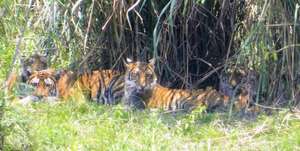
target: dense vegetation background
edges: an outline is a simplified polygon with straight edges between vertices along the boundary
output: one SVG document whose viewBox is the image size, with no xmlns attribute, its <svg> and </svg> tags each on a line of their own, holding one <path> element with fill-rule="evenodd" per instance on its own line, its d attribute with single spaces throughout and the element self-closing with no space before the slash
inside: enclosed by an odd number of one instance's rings
<svg viewBox="0 0 300 151">
<path fill-rule="evenodd" d="M 300 99 L 300 33 L 299 0 L 164 0 L 27 0 L 0 0 L 0 82 L 4 82 L 9 72 L 18 69 L 20 56 L 28 56 L 36 52 L 47 55 L 49 64 L 56 68 L 78 68 L 82 70 L 91 70 L 99 68 L 114 68 L 118 70 L 123 70 L 122 59 L 129 57 L 141 60 L 146 60 L 154 57 L 156 61 L 157 72 L 160 83 L 168 87 L 187 88 L 203 88 L 211 85 L 219 90 L 222 79 L 233 70 L 242 70 L 246 79 L 251 79 L 250 82 L 244 82 L 250 87 L 252 103 L 261 104 L 270 107 L 276 108 L 284 106 L 295 110 Z M 6 92 L 0 90 L 1 105 L 12 96 L 3 95 Z M 4 109 L 1 107 L 0 114 L 0 120 Z M 1 123 L 0 129 L 4 128 Z M 5 135 L 1 132 L 1 136 Z"/>
<path fill-rule="evenodd" d="M 261 1 L 247 0 L 237 1 L 233 0 L 189 1 L 166 0 L 154 1 L 147 0 L 129 1 L 99 1 L 93 0 L 85 1 L 81 0 L 75 1 L 41 1 L 37 0 L 25 1 L 11 1 L 1 0 L 1 50 L 1 80 L 7 74 L 16 45 L 16 41 L 21 38 L 18 58 L 22 55 L 28 56 L 34 52 L 47 54 L 51 65 L 59 68 L 64 67 L 70 67 L 74 68 L 79 66 L 84 70 L 90 70 L 98 68 L 116 68 L 122 71 L 122 59 L 129 57 L 144 60 L 154 57 L 157 61 L 157 72 L 160 76 L 160 83 L 170 87 L 202 88 L 208 85 L 218 88 L 221 71 L 225 69 L 242 69 L 246 72 L 252 70 L 257 72 L 256 100 L 273 102 L 283 96 L 285 100 L 291 100 L 290 104 L 295 104 L 299 89 L 299 36 L 299 3 L 295 0 L 271 0 Z"/>
</svg>

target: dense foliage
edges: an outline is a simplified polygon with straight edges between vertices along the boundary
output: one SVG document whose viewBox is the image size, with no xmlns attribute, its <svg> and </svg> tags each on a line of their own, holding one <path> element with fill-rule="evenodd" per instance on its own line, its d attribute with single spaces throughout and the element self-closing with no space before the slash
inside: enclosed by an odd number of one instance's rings
<svg viewBox="0 0 300 151">
<path fill-rule="evenodd" d="M 296 99 L 299 95 L 299 50 L 299 3 L 295 0 L 278 0 L 256 1 L 252 0 L 232 1 L 227 0 L 199 1 L 194 0 L 188 1 L 165 0 L 161 1 L 138 0 L 134 1 L 99 1 L 95 0 L 83 1 L 15 1 L 1 0 L 1 10 L 0 31 L 2 35 L 0 47 L 1 52 L 1 78 L 4 79 L 10 65 L 17 37 L 23 38 L 20 45 L 20 54 L 27 56 L 35 52 L 46 53 L 52 66 L 61 67 L 80 68 L 84 70 L 91 70 L 97 68 L 115 68 L 122 70 L 122 59 L 129 57 L 145 60 L 153 57 L 156 58 L 157 72 L 160 76 L 159 83 L 171 87 L 203 88 L 209 85 L 217 88 L 220 74 L 227 69 L 242 68 L 247 71 L 255 70 L 258 74 L 255 100 L 271 103 L 277 100 L 290 100 L 289 104 L 296 104 Z"/>
<path fill-rule="evenodd" d="M 49 63 L 52 67 L 87 70 L 92 70 L 98 68 L 114 68 L 118 70 L 124 70 L 122 59 L 132 57 L 139 60 L 146 60 L 154 57 L 156 61 L 156 72 L 159 76 L 159 83 L 168 87 L 181 88 L 201 88 L 212 86 L 218 89 L 221 77 L 233 70 L 242 70 L 251 82 L 245 82 L 252 94 L 252 103 L 276 108 L 284 106 L 292 109 L 297 108 L 300 98 L 300 11 L 300 0 L 266 0 L 262 1 L 256 0 L 27 0 L 0 0 L 0 80 L 1 84 L 0 97 L 0 121 L 5 114 L 5 101 L 10 100 L 14 96 L 3 91 L 3 84 L 9 73 L 19 69 L 21 56 L 28 56 L 36 52 L 47 55 Z M 22 129 L 22 136 L 26 136 L 23 141 L 29 140 L 48 141 L 30 137 L 40 137 Z M 7 126 L 0 122 L 0 138 L 5 135 L 3 129 Z M 32 146 L 43 144 L 45 142 L 32 142 Z M 16 115 L 16 111 L 10 111 L 7 116 Z M 177 136 L 177 129 L 169 135 Z M 9 140 L 10 146 L 16 142 Z M 48 117 L 49 112 L 41 114 Z M 93 115 L 95 111 L 91 111 L 88 115 Z M 68 118 L 74 118 L 68 113 Z M 17 148 L 25 147 L 20 144 Z M 106 121 L 107 125 L 112 121 Z M 0 151 L 2 142 L 0 140 Z M 30 115 L 32 119 L 34 115 Z"/>
</svg>

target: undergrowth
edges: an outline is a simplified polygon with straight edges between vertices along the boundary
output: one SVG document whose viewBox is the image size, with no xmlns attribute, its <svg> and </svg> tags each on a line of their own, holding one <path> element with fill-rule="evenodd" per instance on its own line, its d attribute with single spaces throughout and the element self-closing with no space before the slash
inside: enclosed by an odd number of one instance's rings
<svg viewBox="0 0 300 151">
<path fill-rule="evenodd" d="M 9 127 L 6 132 L 5 150 L 205 150 L 300 150 L 300 115 L 282 111 L 272 116 L 261 115 L 255 120 L 245 120 L 237 118 L 234 120 L 227 120 L 226 115 L 219 113 L 205 113 L 201 108 L 190 114 L 178 114 L 176 115 L 159 111 L 126 111 L 120 106 L 100 106 L 93 103 L 78 103 L 71 102 L 67 103 L 52 104 L 42 103 L 35 103 L 28 106 L 9 105 L 2 124 L 6 127 Z"/>
</svg>

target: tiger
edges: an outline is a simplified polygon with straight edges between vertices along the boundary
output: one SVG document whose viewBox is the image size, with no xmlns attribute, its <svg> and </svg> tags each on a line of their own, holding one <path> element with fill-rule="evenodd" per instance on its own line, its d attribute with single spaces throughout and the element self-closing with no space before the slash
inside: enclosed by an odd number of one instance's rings
<svg viewBox="0 0 300 151">
<path fill-rule="evenodd" d="M 200 89 L 198 90 L 173 89 L 160 85 L 157 81 L 157 76 L 154 71 L 155 63 L 154 58 L 147 62 L 137 61 L 135 62 L 127 58 L 127 62 L 125 64 L 126 68 L 124 85 L 124 94 L 122 102 L 126 107 L 137 109 L 154 108 L 160 108 L 164 110 L 175 111 L 180 111 L 189 112 L 198 107 L 203 105 L 207 106 L 207 109 L 212 109 L 218 106 L 223 106 L 228 102 L 228 98 L 219 93 L 215 89 L 209 88 L 205 90 Z"/>
<path fill-rule="evenodd" d="M 34 87 L 34 91 L 32 95 L 39 98 L 54 97 L 61 98 L 61 100 L 67 100 L 79 90 L 80 91 L 91 100 L 96 101 L 101 93 L 101 89 L 105 90 L 110 81 L 114 76 L 118 74 L 118 72 L 110 69 L 106 70 L 95 70 L 91 72 L 85 72 L 81 74 L 76 73 L 76 71 L 65 70 L 61 70 L 55 71 L 52 69 L 45 69 L 47 70 L 35 71 L 26 82 Z"/>
<path fill-rule="evenodd" d="M 238 111 L 245 111 L 251 108 L 252 107 L 254 107 L 256 94 L 256 90 L 258 89 L 258 82 L 257 84 L 258 78 L 258 73 L 249 69 L 237 68 L 235 69 L 228 69 L 223 71 L 220 76 L 219 90 L 224 94 L 229 95 L 232 100 L 234 105 L 234 109 Z"/>
<path fill-rule="evenodd" d="M 26 82 L 28 84 L 32 86 L 33 88 L 33 92 L 25 96 L 20 98 L 18 102 L 24 105 L 25 105 L 31 102 L 35 102 L 42 101 L 42 100 L 48 102 L 57 102 L 58 100 L 57 95 L 57 91 L 55 75 L 55 70 L 53 69 L 46 69 L 44 70 L 34 71 L 30 76 Z"/>
<path fill-rule="evenodd" d="M 10 92 L 18 81 L 25 83 L 26 83 L 33 72 L 36 71 L 43 70 L 47 69 L 48 66 L 46 57 L 37 53 L 30 56 L 27 58 L 23 57 L 19 60 L 21 60 L 21 73 L 19 74 L 16 72 L 12 72 L 9 76 L 6 82 L 7 87 Z"/>
</svg>

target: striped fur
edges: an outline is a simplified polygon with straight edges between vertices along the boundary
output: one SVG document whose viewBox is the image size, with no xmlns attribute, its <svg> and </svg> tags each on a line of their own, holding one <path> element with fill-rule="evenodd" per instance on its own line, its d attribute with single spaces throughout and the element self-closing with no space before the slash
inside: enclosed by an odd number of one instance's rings
<svg viewBox="0 0 300 151">
<path fill-rule="evenodd" d="M 53 96 L 57 96 L 66 100 L 75 93 L 75 89 L 78 88 L 82 92 L 89 98 L 95 101 L 100 97 L 102 90 L 106 90 L 109 85 L 111 80 L 117 75 L 119 75 L 117 71 L 111 70 L 95 70 L 89 73 L 87 72 L 79 75 L 72 71 L 63 70 L 56 73 L 51 69 L 46 69 L 48 70 L 35 71 L 30 77 L 27 83 L 28 83 L 35 87 L 34 96 L 44 97 Z"/>
<path fill-rule="evenodd" d="M 98 100 L 99 96 L 100 98 L 101 92 L 102 90 L 106 90 L 111 81 L 115 76 L 119 74 L 117 71 L 111 70 L 95 70 L 89 73 L 90 72 L 85 72 L 83 73 L 78 75 L 77 73 L 70 71 L 64 71 L 66 70 L 62 71 L 61 72 L 59 76 L 58 84 L 57 84 L 59 96 L 65 99 L 66 99 L 72 95 L 72 91 L 77 85 L 80 89 L 82 91 L 86 94 L 86 96 L 94 101 Z"/>
<path fill-rule="evenodd" d="M 50 69 L 45 69 L 47 70 L 35 71 L 34 71 L 32 75 L 29 78 L 27 82 L 29 84 L 35 87 L 35 89 L 33 95 L 39 97 L 57 96 L 56 80 L 54 74 L 55 76 L 55 74 L 54 70 Z"/>
<path fill-rule="evenodd" d="M 108 105 L 113 105 L 118 104 L 121 100 L 124 94 L 124 75 L 123 75 L 120 74 L 113 77 L 110 82 L 105 89 L 101 89 L 100 91 L 101 91 L 97 100 L 98 103 Z"/>
<path fill-rule="evenodd" d="M 133 62 L 129 60 L 126 65 L 127 69 L 125 76 L 124 90 L 124 94 L 123 103 L 131 108 L 143 109 L 144 108 L 160 108 L 165 110 L 180 111 L 190 111 L 197 107 L 201 105 L 206 105 L 210 110 L 217 106 L 222 105 L 227 101 L 224 97 L 215 90 L 211 88 L 204 90 L 198 90 L 192 91 L 180 89 L 172 89 L 159 85 L 161 84 L 156 83 L 157 77 L 154 71 L 154 62 L 153 60 L 148 63 L 142 62 Z"/>
</svg>

